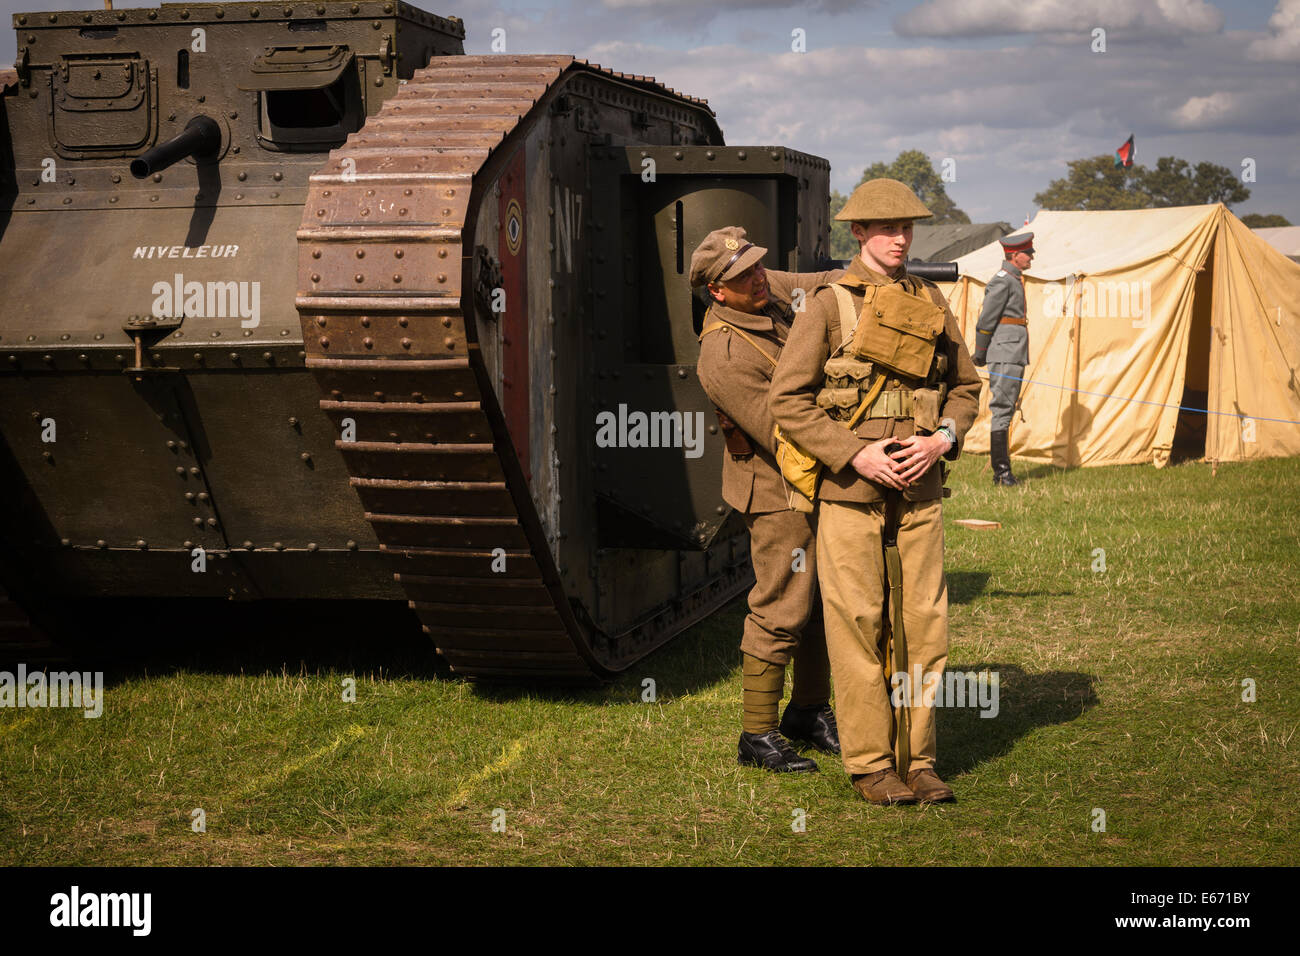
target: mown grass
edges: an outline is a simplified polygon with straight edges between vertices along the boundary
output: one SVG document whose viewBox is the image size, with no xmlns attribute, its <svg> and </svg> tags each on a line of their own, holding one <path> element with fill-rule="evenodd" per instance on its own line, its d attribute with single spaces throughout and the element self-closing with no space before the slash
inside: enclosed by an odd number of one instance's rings
<svg viewBox="0 0 1300 956">
<path fill-rule="evenodd" d="M 10 864 L 1026 864 L 1298 864 L 1297 728 L 1300 724 L 1300 459 L 1225 466 L 1131 467 L 1062 472 L 1017 466 L 1029 479 L 1020 490 L 993 489 L 984 458 L 959 462 L 946 510 L 952 670 L 997 670 L 1001 712 L 991 720 L 972 709 L 940 711 L 940 771 L 956 788 L 960 803 L 923 809 L 870 807 L 855 797 L 837 760 L 820 756 L 822 774 L 778 777 L 734 764 L 740 691 L 737 642 L 745 605 L 739 600 L 605 689 L 573 693 L 483 688 L 454 679 L 417 640 L 394 636 L 392 622 L 374 621 L 369 633 L 329 640 L 282 624 L 195 639 L 191 621 L 142 657 L 120 659 L 111 671 L 103 718 L 89 721 L 74 711 L 0 710 L 0 860 Z M 974 532 L 951 524 L 960 516 L 1000 520 L 1000 530 Z M 357 680 L 356 703 L 341 700 L 346 677 Z M 657 701 L 641 700 L 645 677 L 656 680 Z M 190 828 L 195 807 L 206 812 L 206 833 Z M 1246 678 L 1255 681 L 1256 701 L 1241 699 Z M 1105 832 L 1093 830 L 1096 809 L 1105 812 Z M 504 833 L 492 829 L 496 809 L 504 811 Z M 805 813 L 806 831 L 791 828 L 797 811 Z"/>
</svg>

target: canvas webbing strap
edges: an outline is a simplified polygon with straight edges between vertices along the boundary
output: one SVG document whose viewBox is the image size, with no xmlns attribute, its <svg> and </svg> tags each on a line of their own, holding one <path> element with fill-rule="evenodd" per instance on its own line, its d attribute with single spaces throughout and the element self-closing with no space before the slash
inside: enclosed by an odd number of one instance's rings
<svg viewBox="0 0 1300 956">
<path fill-rule="evenodd" d="M 837 283 L 830 285 L 838 301 L 840 319 L 841 341 L 840 349 L 847 349 L 855 331 L 858 315 L 854 307 L 851 294 L 848 289 L 841 285 Z"/>
<path fill-rule="evenodd" d="M 768 360 L 774 369 L 777 365 L 777 361 L 750 336 L 737 327 L 718 321 L 704 328 L 698 337 L 702 340 L 705 335 L 724 328 L 728 329 L 739 335 Z"/>
</svg>

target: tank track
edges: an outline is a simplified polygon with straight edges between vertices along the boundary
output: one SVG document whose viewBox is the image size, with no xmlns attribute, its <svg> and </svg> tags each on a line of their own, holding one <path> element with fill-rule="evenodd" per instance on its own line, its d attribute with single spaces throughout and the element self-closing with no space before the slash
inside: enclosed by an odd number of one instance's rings
<svg viewBox="0 0 1300 956">
<path fill-rule="evenodd" d="M 603 635 L 566 595 L 476 341 L 471 276 L 475 180 L 545 92 L 571 66 L 619 77 L 567 56 L 492 56 L 437 57 L 402 87 L 311 179 L 299 237 L 299 310 L 307 359 L 322 391 L 321 409 L 339 426 L 351 418 L 356 440 L 336 442 L 375 534 L 424 629 L 456 673 L 469 679 L 580 684 L 606 681 L 736 595 L 753 581 L 747 562 L 733 563 L 699 591 L 683 597 L 624 635 Z"/>
</svg>

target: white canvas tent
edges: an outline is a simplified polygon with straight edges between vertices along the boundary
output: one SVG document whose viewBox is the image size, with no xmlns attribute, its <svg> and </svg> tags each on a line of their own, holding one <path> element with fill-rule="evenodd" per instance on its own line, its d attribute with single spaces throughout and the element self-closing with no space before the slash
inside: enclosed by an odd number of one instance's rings
<svg viewBox="0 0 1300 956">
<path fill-rule="evenodd" d="M 1010 433 L 1011 454 L 1027 461 L 1073 466 L 1150 462 L 1162 467 L 1174 454 L 1226 461 L 1300 455 L 1300 267 L 1262 240 L 1221 204 L 1131 211 L 1040 212 L 1026 229 L 1035 233 L 1036 259 L 1025 277 L 1031 362 Z M 1003 261 L 1001 247 L 995 241 L 959 259 L 959 281 L 942 285 L 968 344 L 972 344 L 985 286 Z M 974 453 L 988 452 L 988 388 L 984 390 L 980 415 L 965 446 Z"/>
</svg>

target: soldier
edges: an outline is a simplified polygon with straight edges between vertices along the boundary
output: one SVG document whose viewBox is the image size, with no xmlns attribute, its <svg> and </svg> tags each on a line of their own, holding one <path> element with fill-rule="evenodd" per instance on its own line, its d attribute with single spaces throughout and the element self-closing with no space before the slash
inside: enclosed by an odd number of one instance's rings
<svg viewBox="0 0 1300 956">
<path fill-rule="evenodd" d="M 829 665 L 819 613 L 813 614 L 816 602 L 814 531 L 810 514 L 793 511 L 774 454 L 774 424 L 768 405 L 768 388 L 793 317 L 790 305 L 797 284 L 810 291 L 835 273 L 800 275 L 765 270 L 761 260 L 767 250 L 748 242 L 744 228 L 728 227 L 711 232 L 692 254 L 690 277 L 692 287 L 706 286 L 710 304 L 704 319 L 697 370 L 704 390 L 716 407 L 726 442 L 723 466 L 723 500 L 742 515 L 749 529 L 756 584 L 751 591 L 741 644 L 743 693 L 742 728 L 738 750 L 739 763 L 784 772 L 815 772 L 816 762 L 793 751 L 786 738 L 803 741 L 829 753 L 840 753 L 835 717 L 830 707 Z M 792 697 L 778 727 L 777 714 L 784 687 L 785 666 L 794 658 Z"/>
<path fill-rule="evenodd" d="M 986 287 L 984 302 L 977 324 L 975 349 L 972 358 L 975 366 L 984 366 L 988 361 L 991 412 L 990 453 L 994 484 L 1012 486 L 1019 484 L 1012 474 L 1009 456 L 1008 433 L 1013 411 L 1018 400 L 1025 369 L 1029 361 L 1026 302 L 1022 272 L 1031 264 L 1034 253 L 1032 232 L 1001 238 L 1005 261 Z"/>
<path fill-rule="evenodd" d="M 842 279 L 816 291 L 794 324 L 772 383 L 771 404 L 778 425 L 794 442 L 824 465 L 817 496 L 817 563 L 845 766 L 859 795 L 876 805 L 954 800 L 952 791 L 937 775 L 934 709 L 921 705 L 923 694 L 904 683 L 906 673 L 941 674 L 947 658 L 947 594 L 943 568 L 942 498 L 944 477 L 940 456 L 954 460 L 977 411 L 980 382 L 955 321 L 935 286 L 907 274 L 904 264 L 914 221 L 932 215 L 905 184 L 882 178 L 858 186 L 836 219 L 848 220 L 861 250 Z M 891 706 L 891 684 L 904 691 L 896 723 Z M 886 637 L 893 644 L 893 679 L 885 645 Z"/>
</svg>

